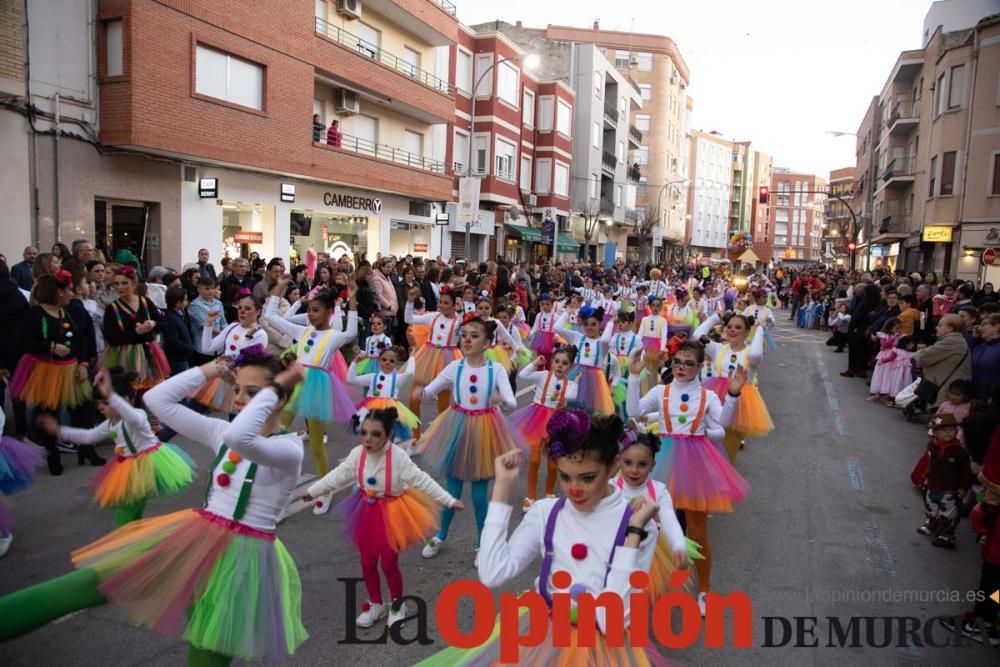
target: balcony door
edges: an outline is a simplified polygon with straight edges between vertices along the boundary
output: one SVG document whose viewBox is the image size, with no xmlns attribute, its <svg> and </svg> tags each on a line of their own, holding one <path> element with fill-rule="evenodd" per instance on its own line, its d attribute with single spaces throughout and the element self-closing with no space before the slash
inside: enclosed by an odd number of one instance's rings
<svg viewBox="0 0 1000 667">
<path fill-rule="evenodd" d="M 362 114 L 358 114 L 352 118 L 354 125 L 354 133 L 357 140 L 357 152 L 375 156 L 377 152 L 378 130 L 378 122 L 376 118 L 368 116 Z"/>
<path fill-rule="evenodd" d="M 403 50 L 402 59 L 404 63 L 401 68 L 405 73 L 414 78 L 420 70 L 421 59 L 420 58 L 420 53 L 408 47 L 404 47 Z"/>
<path fill-rule="evenodd" d="M 379 54 L 381 42 L 381 36 L 380 31 L 362 22 L 358 21 L 355 28 L 359 39 L 358 48 L 362 54 L 374 59 L 379 59 Z"/>
</svg>

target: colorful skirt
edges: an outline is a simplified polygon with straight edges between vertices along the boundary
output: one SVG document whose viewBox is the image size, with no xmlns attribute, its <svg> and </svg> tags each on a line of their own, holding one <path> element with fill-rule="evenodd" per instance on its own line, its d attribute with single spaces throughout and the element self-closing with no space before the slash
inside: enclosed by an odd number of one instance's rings
<svg viewBox="0 0 1000 667">
<path fill-rule="evenodd" d="M 427 494 L 411 488 L 399 496 L 386 498 L 368 497 L 358 488 L 337 505 L 336 509 L 343 521 L 344 534 L 361 553 L 382 553 L 387 549 L 397 553 L 424 542 L 439 531 L 440 523 L 440 508 Z"/>
<path fill-rule="evenodd" d="M 301 620 L 301 584 L 295 562 L 274 533 L 257 530 L 205 511 L 188 509 L 162 516 L 134 521 L 71 554 L 74 567 L 94 569 L 101 581 L 99 591 L 136 623 L 168 637 L 182 638 L 197 648 L 247 660 L 285 661 L 308 636 Z"/>
<path fill-rule="evenodd" d="M 510 354 L 507 349 L 500 345 L 492 345 L 485 352 L 485 358 L 501 365 L 508 374 L 513 370 L 513 362 Z"/>
<path fill-rule="evenodd" d="M 514 367 L 519 369 L 524 367 L 533 361 L 535 357 L 534 353 L 526 347 L 521 347 L 511 356 Z"/>
<path fill-rule="evenodd" d="M 431 332 L 430 325 L 410 325 L 407 330 L 407 339 L 412 348 L 419 349 L 429 341 Z"/>
<path fill-rule="evenodd" d="M 532 452 L 537 451 L 548 438 L 547 425 L 556 412 L 555 408 L 544 406 L 533 402 L 528 405 L 512 413 L 509 417 L 510 422 L 521 436 Z"/>
<path fill-rule="evenodd" d="M 649 353 L 658 354 L 663 351 L 662 342 L 659 336 L 642 336 L 642 342 L 643 348 L 646 352 L 648 357 Z"/>
<path fill-rule="evenodd" d="M 148 389 L 166 379 L 170 374 L 169 364 L 161 347 L 155 341 L 141 344 L 127 344 L 115 346 L 108 346 L 105 351 L 101 363 L 102 368 L 120 367 L 129 372 L 137 373 L 135 384 L 136 389 Z"/>
<path fill-rule="evenodd" d="M 445 367 L 453 361 L 460 359 L 462 355 L 457 347 L 440 347 L 428 342 L 419 348 L 415 354 L 415 360 L 414 383 L 423 386 L 427 386 L 442 372 Z"/>
<path fill-rule="evenodd" d="M 286 411 L 307 419 L 327 423 L 335 421 L 345 423 L 350 421 L 355 409 L 352 401 L 343 382 L 331 371 L 316 367 L 306 367 L 305 378 L 295 389 L 285 408 Z"/>
<path fill-rule="evenodd" d="M 359 357 L 356 361 L 355 370 L 357 376 L 379 372 L 380 369 L 377 357 L 368 357 L 360 358 L 360 354 Z"/>
<path fill-rule="evenodd" d="M 522 337 L 522 339 L 528 337 L 531 332 L 531 326 L 526 322 L 522 320 L 515 319 L 512 324 L 517 328 L 519 333 Z"/>
<path fill-rule="evenodd" d="M 49 410 L 56 410 L 62 406 L 72 408 L 91 400 L 91 386 L 89 382 L 80 382 L 77 377 L 78 365 L 76 358 L 63 360 L 45 359 L 27 353 L 20 359 L 11 383 L 12 396 L 17 400 L 25 403 L 30 407 L 38 407 Z"/>
<path fill-rule="evenodd" d="M 125 456 L 116 451 L 116 457 L 110 459 L 94 477 L 91 482 L 95 489 L 94 499 L 103 508 L 132 504 L 142 500 L 181 493 L 193 480 L 193 462 L 187 454 L 175 446 L 168 443 L 162 443 L 132 456 Z"/>
<path fill-rule="evenodd" d="M 42 464 L 45 458 L 45 450 L 35 445 L 22 442 L 14 438 L 0 435 L 0 493 L 9 495 L 25 488 L 30 484 L 34 477 L 36 468 Z"/>
<path fill-rule="evenodd" d="M 652 476 L 666 485 L 676 508 L 700 512 L 731 512 L 734 504 L 744 500 L 749 489 L 749 484 L 733 467 L 726 456 L 706 436 L 674 435 L 661 435 L 661 448 L 656 458 Z"/>
<path fill-rule="evenodd" d="M 465 481 L 476 481 L 495 477 L 494 462 L 497 457 L 514 449 L 520 449 L 526 453 L 530 450 L 521 436 L 496 406 L 485 410 L 469 411 L 453 405 L 436 418 L 422 435 L 418 444 L 419 452 L 430 467 L 451 477 Z"/>
<path fill-rule="evenodd" d="M 555 334 L 553 331 L 548 331 L 540 330 L 530 337 L 529 346 L 531 350 L 538 354 L 544 355 L 548 355 L 552 353 L 554 348 Z"/>
<path fill-rule="evenodd" d="M 234 386 L 217 377 L 206 382 L 197 390 L 189 395 L 190 399 L 214 411 L 229 414 L 233 413 Z"/>
<path fill-rule="evenodd" d="M 348 366 L 341 350 L 337 350 L 332 356 L 332 360 L 331 370 L 342 382 L 346 382 Z"/>
<path fill-rule="evenodd" d="M 387 409 L 391 407 L 397 410 L 398 416 L 393 429 L 393 441 L 404 442 L 413 438 L 413 431 L 419 428 L 420 420 L 405 404 L 397 399 L 385 397 L 367 397 L 356 404 L 359 421 L 363 421 L 365 415 L 370 411 Z"/>
<path fill-rule="evenodd" d="M 578 385 L 577 392 L 577 399 L 572 403 L 593 414 L 601 414 L 610 415 L 614 413 L 615 406 L 607 379 L 602 369 L 591 366 L 581 365 L 576 366 L 580 369 L 576 381 Z"/>
<path fill-rule="evenodd" d="M 727 430 L 735 431 L 749 437 L 763 437 L 774 431 L 774 424 L 759 390 L 754 384 L 746 383 L 741 391 L 732 422 Z M 715 392 L 723 402 L 732 399 L 728 397 L 728 378 L 717 376 L 702 380 L 702 385 L 706 390 Z"/>
</svg>

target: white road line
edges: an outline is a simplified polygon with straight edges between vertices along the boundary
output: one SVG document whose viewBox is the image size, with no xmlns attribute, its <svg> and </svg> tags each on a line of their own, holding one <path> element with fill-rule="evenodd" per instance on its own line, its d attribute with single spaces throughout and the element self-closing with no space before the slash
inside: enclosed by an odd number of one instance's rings
<svg viewBox="0 0 1000 667">
<path fill-rule="evenodd" d="M 834 388 L 827 371 L 821 349 L 822 348 L 814 348 L 818 367 L 830 409 L 832 419 L 836 430 L 841 436 L 848 437 L 848 432 L 839 407 L 839 402 L 835 394 Z"/>
</svg>

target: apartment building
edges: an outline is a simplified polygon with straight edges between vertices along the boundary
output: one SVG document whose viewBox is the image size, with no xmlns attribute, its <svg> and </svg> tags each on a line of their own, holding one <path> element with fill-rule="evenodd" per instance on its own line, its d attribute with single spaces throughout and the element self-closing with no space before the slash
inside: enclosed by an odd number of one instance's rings
<svg viewBox="0 0 1000 667">
<path fill-rule="evenodd" d="M 694 130 L 689 133 L 691 138 L 688 170 L 690 182 L 686 190 L 688 199 L 686 209 L 690 211 L 690 219 L 687 223 L 684 244 L 690 247 L 690 253 L 696 261 L 703 257 L 711 259 L 728 259 L 731 202 L 734 196 L 733 177 L 735 160 L 734 143 L 722 137 L 719 133 Z"/>
<path fill-rule="evenodd" d="M 979 260 L 983 248 L 993 245 L 1000 219 L 1000 138 L 1000 96 L 997 73 L 1000 69 L 1000 15 L 984 18 L 971 28 L 944 33 L 939 25 L 929 37 L 925 48 L 901 52 L 879 96 L 876 122 L 879 141 L 875 152 L 878 176 L 872 204 L 871 254 L 885 256 L 884 265 L 897 269 L 933 271 L 953 277 L 976 279 L 987 275 Z"/>
<path fill-rule="evenodd" d="M 454 5 L 444 0 L 307 0 L 258 7 L 251 13 L 230 11 L 205 0 L 94 0 L 82 2 L 28 0 L 31 72 L 22 102 L 34 104 L 34 162 L 29 171 L 38 201 L 34 239 L 44 247 L 56 239 L 95 238 L 109 252 L 131 249 L 146 263 L 179 266 L 207 247 L 216 259 L 222 254 L 301 257 L 309 247 L 335 255 L 374 256 L 376 252 L 430 256 L 440 253 L 439 235 L 433 233 L 434 214 L 452 199 L 453 181 L 446 164 L 444 134 L 455 113 L 454 90 L 448 79 L 448 52 L 459 34 Z M 327 144 L 325 129 L 339 120 L 341 140 Z M 325 127 L 315 138 L 312 117 L 315 113 Z"/>
<path fill-rule="evenodd" d="M 850 240 L 856 214 L 852 214 L 856 172 L 855 167 L 846 167 L 829 172 L 829 192 L 840 197 L 831 196 L 826 199 L 826 226 L 823 236 L 823 263 L 833 263 L 845 267 L 849 266 L 849 253 L 847 245 Z"/>
<path fill-rule="evenodd" d="M 879 96 L 873 96 L 856 134 L 856 150 L 855 183 L 852 200 L 852 206 L 857 218 L 857 226 L 852 230 L 856 245 L 854 268 L 870 269 L 872 265 L 871 237 L 873 230 L 872 220 L 874 205 L 874 195 L 880 182 L 878 170 L 879 118 Z M 881 257 L 882 247 L 875 251 Z"/>
<path fill-rule="evenodd" d="M 751 141 L 733 142 L 732 165 L 732 180 L 728 232 L 730 238 L 736 235 L 750 235 L 751 239 L 749 245 L 730 248 L 730 259 L 734 261 L 743 254 L 746 247 L 752 248 L 761 262 L 766 263 L 770 260 L 770 250 L 766 247 L 756 248 L 757 243 L 766 243 L 769 221 L 769 203 L 765 193 L 770 186 L 772 162 L 770 155 L 754 148 Z"/>
<path fill-rule="evenodd" d="M 822 261 L 822 244 L 827 186 L 827 180 L 817 175 L 793 172 L 787 168 L 772 168 L 772 174 L 769 193 L 770 211 L 770 233 L 769 240 L 772 246 L 772 260 L 775 264 L 794 265 L 814 264 Z"/>
<path fill-rule="evenodd" d="M 543 78 L 525 66 L 526 51 L 505 35 L 488 26 L 477 28 L 460 25 L 457 43 L 451 48 L 451 80 L 456 90 L 456 107 L 448 143 L 448 160 L 456 174 L 454 198 L 458 198 L 458 177 L 470 173 L 480 179 L 480 215 L 470 227 L 470 247 L 465 247 L 465 225 L 459 225 L 453 207 L 449 232 L 442 245 L 445 256 L 479 259 L 501 255 L 516 260 L 548 257 L 553 247 L 541 242 L 541 222 L 551 219 L 561 231 L 555 240 L 555 256 L 565 258 L 578 256 L 580 246 L 568 235 L 575 102 L 573 89 L 560 78 Z M 474 102 L 475 124 L 470 147 L 470 131 Z M 478 81 L 479 85 L 473 97 L 472 89 Z"/>
<path fill-rule="evenodd" d="M 751 201 L 751 208 L 749 228 L 753 239 L 751 248 L 762 264 L 770 264 L 773 260 L 773 248 L 771 240 L 771 229 L 770 208 L 773 201 L 770 191 L 773 166 L 773 160 L 772 156 L 764 152 L 756 150 L 748 150 L 748 156 L 752 157 L 752 170 L 746 166 L 747 192 L 743 193 L 745 198 L 748 194 Z"/>
</svg>

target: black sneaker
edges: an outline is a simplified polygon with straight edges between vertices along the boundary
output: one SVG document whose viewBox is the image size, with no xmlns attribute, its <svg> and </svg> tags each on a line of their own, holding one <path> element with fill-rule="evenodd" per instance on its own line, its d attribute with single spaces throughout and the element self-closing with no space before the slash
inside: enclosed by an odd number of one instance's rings
<svg viewBox="0 0 1000 667">
<path fill-rule="evenodd" d="M 932 545 L 936 547 L 946 548 L 955 550 L 956 546 L 953 540 L 949 538 L 939 536 L 932 539 Z"/>
<path fill-rule="evenodd" d="M 59 451 L 64 453 L 75 454 L 78 452 L 78 447 L 76 444 L 59 441 L 56 446 Z"/>
<path fill-rule="evenodd" d="M 931 535 L 931 533 L 927 525 L 925 524 L 917 528 L 917 532 L 923 535 Z"/>
</svg>

